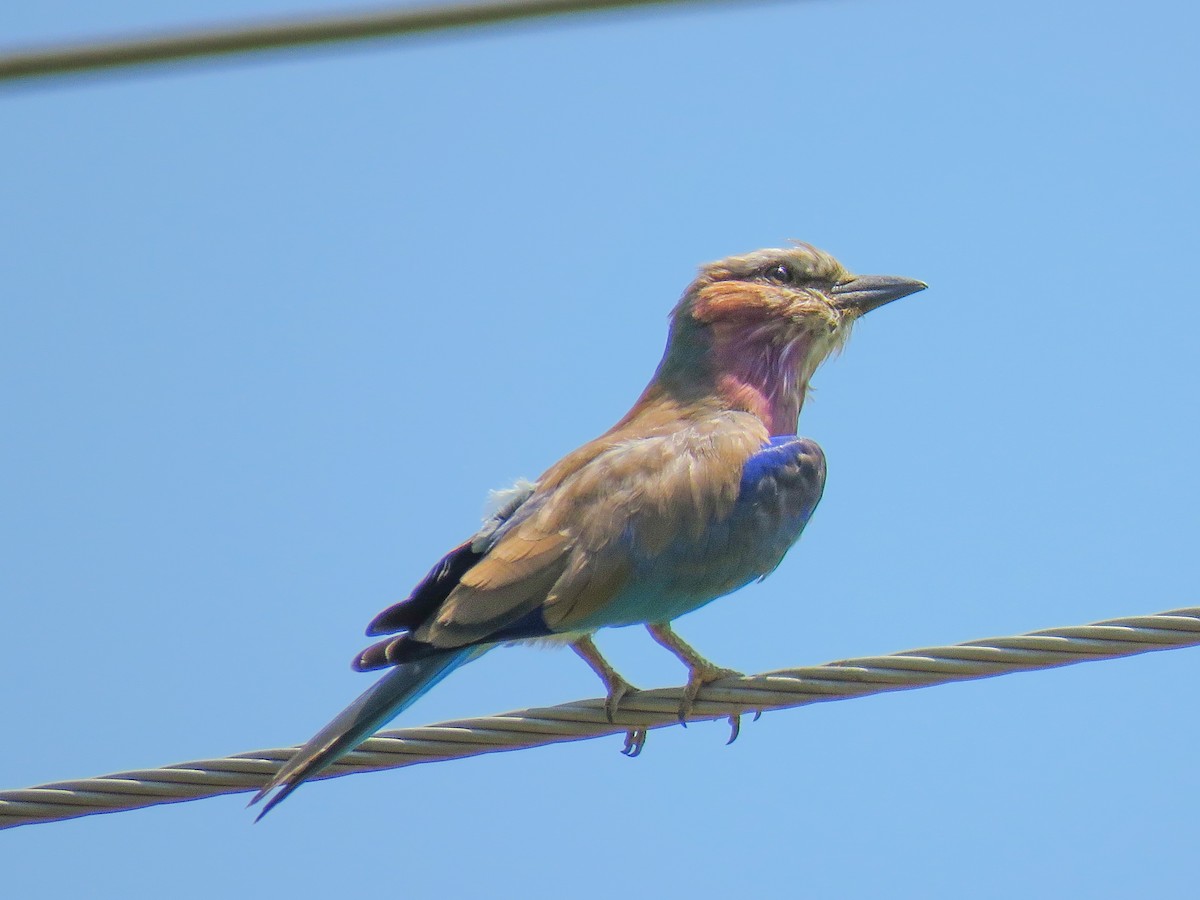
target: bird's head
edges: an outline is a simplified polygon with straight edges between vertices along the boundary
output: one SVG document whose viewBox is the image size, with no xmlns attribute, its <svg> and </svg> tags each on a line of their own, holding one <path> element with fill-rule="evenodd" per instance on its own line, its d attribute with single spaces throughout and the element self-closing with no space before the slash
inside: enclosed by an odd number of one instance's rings
<svg viewBox="0 0 1200 900">
<path fill-rule="evenodd" d="M 695 387 L 716 392 L 759 414 L 773 433 L 793 432 L 810 378 L 820 363 L 844 344 L 855 321 L 867 312 L 926 287 L 921 281 L 889 276 L 853 276 L 833 256 L 800 242 L 790 248 L 761 250 L 705 265 L 673 311 L 671 335 L 659 377 L 677 383 L 690 376 L 711 385 Z"/>
</svg>

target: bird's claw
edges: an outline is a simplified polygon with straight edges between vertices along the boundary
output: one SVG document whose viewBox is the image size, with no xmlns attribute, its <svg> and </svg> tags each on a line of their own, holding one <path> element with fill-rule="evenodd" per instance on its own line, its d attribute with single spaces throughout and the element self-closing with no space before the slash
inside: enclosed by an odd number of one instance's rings
<svg viewBox="0 0 1200 900">
<path fill-rule="evenodd" d="M 705 666 L 698 666 L 692 669 L 682 697 L 678 713 L 680 722 L 685 728 L 687 724 L 687 719 L 701 689 L 706 685 L 727 677 L 738 677 L 743 674 L 735 670 L 709 664 Z"/>
<path fill-rule="evenodd" d="M 630 758 L 637 757 L 641 753 L 646 741 L 647 733 L 646 729 L 634 729 L 626 732 L 625 743 L 621 753 Z"/>
<path fill-rule="evenodd" d="M 726 744 L 727 746 L 736 741 L 740 733 L 741 718 L 741 714 L 732 714 L 728 720 L 731 728 L 731 732 Z"/>
</svg>

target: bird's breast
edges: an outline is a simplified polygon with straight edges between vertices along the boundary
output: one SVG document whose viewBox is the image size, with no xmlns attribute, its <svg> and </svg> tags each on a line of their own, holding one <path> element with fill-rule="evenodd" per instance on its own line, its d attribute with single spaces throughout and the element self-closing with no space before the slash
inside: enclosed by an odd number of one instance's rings
<svg viewBox="0 0 1200 900">
<path fill-rule="evenodd" d="M 824 481 L 824 458 L 815 442 L 794 438 L 767 440 L 760 434 L 735 453 L 736 464 L 721 456 L 722 440 L 687 441 L 657 476 L 648 473 L 646 486 L 629 485 L 630 495 L 610 497 L 611 522 L 623 522 L 617 548 L 630 574 L 619 590 L 585 625 L 599 627 L 666 621 L 695 609 L 772 571 L 801 533 L 821 495 Z"/>
</svg>

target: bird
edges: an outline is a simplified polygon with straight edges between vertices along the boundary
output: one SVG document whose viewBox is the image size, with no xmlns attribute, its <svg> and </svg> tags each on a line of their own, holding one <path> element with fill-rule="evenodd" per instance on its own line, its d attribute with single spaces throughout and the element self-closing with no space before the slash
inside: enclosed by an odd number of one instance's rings
<svg viewBox="0 0 1200 900">
<path fill-rule="evenodd" d="M 833 256 L 804 242 L 781 248 L 760 250 L 704 265 L 673 308 L 664 355 L 649 383 L 628 412 L 607 431 L 564 457 L 533 482 L 520 482 L 504 494 L 482 528 L 439 560 L 406 599 L 385 608 L 368 625 L 366 635 L 383 638 L 364 649 L 351 664 L 358 671 L 386 670 L 386 674 L 294 753 L 251 800 L 251 806 L 274 792 L 258 818 L 420 698 L 450 673 L 498 645 L 550 639 L 567 643 L 599 676 L 606 688 L 605 712 L 611 722 L 625 696 L 636 690 L 600 653 L 591 636 L 602 628 L 642 625 L 689 669 L 678 715 L 684 723 L 702 686 L 737 673 L 709 662 L 675 633 L 670 622 L 773 572 L 799 537 L 822 496 L 826 475 L 825 455 L 816 441 L 797 435 L 799 416 L 817 366 L 841 349 L 860 316 L 927 287 L 922 281 L 899 277 L 851 275 Z M 645 733 L 627 738 L 626 752 L 638 753 Z"/>
</svg>

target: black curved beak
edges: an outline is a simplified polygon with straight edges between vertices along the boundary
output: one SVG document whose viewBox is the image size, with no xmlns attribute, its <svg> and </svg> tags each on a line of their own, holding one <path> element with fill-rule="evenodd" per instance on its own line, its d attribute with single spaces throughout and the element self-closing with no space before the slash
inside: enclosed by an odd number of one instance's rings
<svg viewBox="0 0 1200 900">
<path fill-rule="evenodd" d="M 854 277 L 833 287 L 830 293 L 834 305 L 840 309 L 856 311 L 859 315 L 864 314 L 893 301 L 925 289 L 927 285 L 921 281 L 895 276 L 864 275 Z"/>
</svg>

